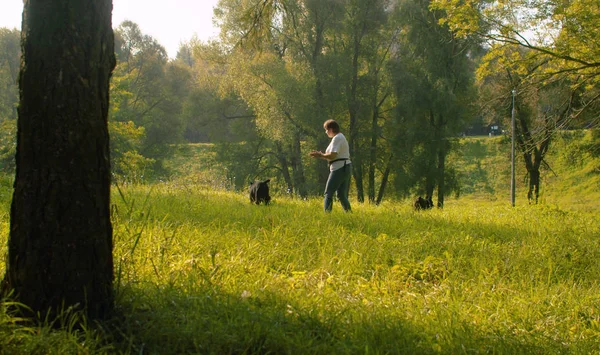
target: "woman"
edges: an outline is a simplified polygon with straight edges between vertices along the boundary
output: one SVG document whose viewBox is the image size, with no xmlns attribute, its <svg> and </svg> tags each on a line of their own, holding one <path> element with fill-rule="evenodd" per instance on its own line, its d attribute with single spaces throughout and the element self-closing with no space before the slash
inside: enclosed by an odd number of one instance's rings
<svg viewBox="0 0 600 355">
<path fill-rule="evenodd" d="M 337 196 L 343 208 L 346 212 L 350 212 L 351 208 L 348 196 L 352 171 L 348 143 L 344 135 L 340 131 L 338 123 L 331 119 L 324 122 L 323 126 L 327 135 L 332 139 L 324 154 L 322 151 L 311 151 L 310 157 L 323 159 L 328 161 L 330 173 L 325 187 L 324 210 L 329 213 L 332 209 L 333 199 L 333 194 L 337 192 Z"/>
</svg>

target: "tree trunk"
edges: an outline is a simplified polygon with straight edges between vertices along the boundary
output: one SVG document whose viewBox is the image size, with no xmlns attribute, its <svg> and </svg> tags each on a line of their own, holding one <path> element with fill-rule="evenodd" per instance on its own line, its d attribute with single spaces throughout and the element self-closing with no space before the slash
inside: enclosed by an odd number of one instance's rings
<svg viewBox="0 0 600 355">
<path fill-rule="evenodd" d="M 113 286 L 112 229 L 110 219 L 110 168 L 107 120 L 109 100 L 109 79 L 115 65 L 113 35 L 111 23 L 112 0 L 55 0 L 51 1 L 25 1 L 22 36 L 23 62 L 19 80 L 20 90 L 16 163 L 17 167 L 11 211 L 11 225 L 8 246 L 7 270 L 3 282 L 4 291 L 13 290 L 18 301 L 30 307 L 34 314 L 54 316 L 67 306 L 85 310 L 90 318 L 102 318 L 113 308 Z"/>
<path fill-rule="evenodd" d="M 358 83 L 358 76 L 359 66 L 358 64 L 360 52 L 360 44 L 362 37 L 362 32 L 358 30 L 354 33 L 353 44 L 352 67 L 352 79 L 350 84 L 348 102 L 349 122 L 350 120 L 349 133 L 349 146 L 350 154 L 353 165 L 352 173 L 353 172 L 355 184 L 357 192 L 357 199 L 360 203 L 364 202 L 363 174 L 362 167 L 362 158 L 361 158 L 358 146 L 358 138 L 359 134 L 358 119 L 359 104 L 357 95 Z"/>
<path fill-rule="evenodd" d="M 437 179 L 438 183 L 437 190 L 437 207 L 442 209 L 444 205 L 445 185 L 445 159 L 447 154 L 445 145 L 441 141 L 438 150 L 438 170 Z"/>
<path fill-rule="evenodd" d="M 372 108 L 371 135 L 371 139 L 369 152 L 368 173 L 368 198 L 371 203 L 375 202 L 375 180 L 376 160 L 378 132 L 378 120 L 379 112 L 378 107 L 376 102 L 377 100 L 376 89 L 373 102 Z"/>
<path fill-rule="evenodd" d="M 292 168 L 295 191 L 302 198 L 307 197 L 306 181 L 304 171 L 304 167 L 302 163 L 302 158 L 300 138 L 300 132 L 295 132 L 291 145 L 292 157 Z"/>
<path fill-rule="evenodd" d="M 527 117 L 523 114 L 518 105 L 517 106 L 519 127 L 520 131 L 517 135 L 517 144 L 522 152 L 526 169 L 529 175 L 529 185 L 527 197 L 529 202 L 538 204 L 540 186 L 541 182 L 540 177 L 540 168 L 545 156 L 549 149 L 552 139 L 552 135 L 556 125 L 547 115 L 545 118 L 546 122 L 543 128 L 543 135 L 538 146 L 529 128 Z M 568 109 L 562 113 L 562 117 L 568 117 Z"/>
<path fill-rule="evenodd" d="M 386 167 L 386 168 L 383 175 L 376 202 L 376 205 L 379 205 L 382 201 L 385 191 L 386 186 L 389 179 L 389 175 L 391 170 L 391 162 L 393 157 L 391 154 Z"/>
<path fill-rule="evenodd" d="M 289 166 L 288 162 L 287 157 L 282 147 L 280 142 L 275 142 L 276 153 L 277 159 L 281 167 L 281 171 L 285 182 L 287 186 L 288 193 L 293 194 L 294 192 L 294 186 L 289 170 Z"/>
<path fill-rule="evenodd" d="M 540 174 L 539 170 L 531 170 L 533 171 L 529 171 L 529 180 L 528 199 L 531 203 L 532 202 L 538 203 L 539 194 L 540 180 Z"/>
</svg>

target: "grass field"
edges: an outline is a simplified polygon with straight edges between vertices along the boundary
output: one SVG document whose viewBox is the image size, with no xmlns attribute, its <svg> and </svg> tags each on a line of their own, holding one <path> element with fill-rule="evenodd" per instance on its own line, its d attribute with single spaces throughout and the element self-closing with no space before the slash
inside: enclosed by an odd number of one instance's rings
<svg viewBox="0 0 600 355">
<path fill-rule="evenodd" d="M 598 209 L 566 208 L 559 203 L 519 204 L 513 209 L 505 198 L 494 198 L 494 189 L 448 200 L 444 209 L 414 212 L 407 201 L 388 201 L 377 207 L 353 203 L 353 214 L 344 214 L 337 203 L 332 214 L 322 213 L 321 199 L 295 200 L 278 196 L 270 207 L 249 205 L 247 196 L 181 180 L 151 185 L 123 186 L 113 190 L 114 257 L 118 315 L 111 321 L 78 329 L 67 326 L 76 322 L 65 314 L 65 330 L 19 324 L 5 311 L 0 313 L 0 353 L 79 353 L 172 354 L 198 353 L 219 354 L 289 353 L 332 354 L 450 354 L 473 353 L 517 354 L 598 354 L 600 347 L 600 230 Z M 4 254 L 9 223 L 8 212 L 10 185 L 0 186 L 0 254 Z M 6 265 L 0 260 L 0 274 Z"/>
</svg>

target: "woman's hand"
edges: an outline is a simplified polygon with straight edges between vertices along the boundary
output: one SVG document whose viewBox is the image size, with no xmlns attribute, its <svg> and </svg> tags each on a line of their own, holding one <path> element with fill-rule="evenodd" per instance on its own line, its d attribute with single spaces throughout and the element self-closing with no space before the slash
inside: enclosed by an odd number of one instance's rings
<svg viewBox="0 0 600 355">
<path fill-rule="evenodd" d="M 323 153 L 319 151 L 312 151 L 308 154 L 312 157 L 315 158 L 321 158 L 323 157 Z"/>
</svg>

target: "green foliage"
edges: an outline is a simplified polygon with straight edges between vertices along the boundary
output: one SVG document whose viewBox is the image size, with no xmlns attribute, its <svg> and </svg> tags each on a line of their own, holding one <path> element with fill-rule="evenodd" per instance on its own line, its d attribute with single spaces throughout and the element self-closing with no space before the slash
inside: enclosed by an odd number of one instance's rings
<svg viewBox="0 0 600 355">
<path fill-rule="evenodd" d="M 389 65 L 397 100 L 396 108 L 391 137 L 396 144 L 392 145 L 396 165 L 401 172 L 393 181 L 399 195 L 405 195 L 414 190 L 417 194 L 433 196 L 435 189 L 443 204 L 444 195 L 461 193 L 457 179 L 457 173 L 451 163 L 446 158 L 455 147 L 452 143 L 453 138 L 468 127 L 475 111 L 473 101 L 475 95 L 473 70 L 477 54 L 480 50 L 478 43 L 470 38 L 458 38 L 444 26 L 438 25 L 439 12 L 428 9 L 429 1 L 401 1 L 398 6 L 397 21 L 402 26 L 404 35 L 400 38 L 401 47 Z"/>
<path fill-rule="evenodd" d="M 136 160 L 133 165 L 139 167 L 141 163 L 147 170 L 152 162 L 154 174 L 159 176 L 163 160 L 169 157 L 173 152 L 171 145 L 182 141 L 184 125 L 182 121 L 181 106 L 190 89 L 191 75 L 185 66 L 167 62 L 166 51 L 155 39 L 142 33 L 138 25 L 130 21 L 124 21 L 115 31 L 115 49 L 118 61 L 111 82 L 111 107 L 109 116 L 112 132 L 117 132 L 113 151 L 115 158 L 113 165 L 119 170 L 129 169 L 120 163 L 127 152 L 128 166 Z M 123 171 L 117 171 L 120 175 Z"/>
<path fill-rule="evenodd" d="M 544 1 L 529 1 L 523 0 L 491 2 L 487 0 L 456 1 L 452 0 L 433 0 L 431 7 L 446 12 L 439 22 L 446 24 L 455 33 L 460 36 L 475 35 L 488 41 L 494 52 L 502 52 L 512 48 L 514 55 L 505 55 L 503 60 L 514 63 L 518 53 L 514 48 L 527 53 L 525 57 L 520 59 L 521 75 L 525 74 L 523 68 L 529 68 L 534 81 L 533 85 L 539 86 L 558 81 L 567 81 L 571 90 L 577 95 L 577 99 L 570 102 L 577 111 L 592 111 L 592 122 L 596 122 L 594 111 L 598 109 L 599 72 L 597 59 L 600 55 L 600 46 L 590 38 L 597 38 L 600 32 L 599 2 L 591 0 L 564 1 L 560 0 Z M 586 114 L 579 112 L 575 116 L 583 120 Z"/>
<path fill-rule="evenodd" d="M 15 161 L 17 129 L 17 124 L 16 120 L 11 119 L 9 120 L 0 121 L 0 171 L 7 173 L 11 173 L 15 171 Z"/>
</svg>

